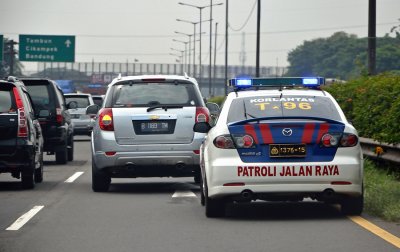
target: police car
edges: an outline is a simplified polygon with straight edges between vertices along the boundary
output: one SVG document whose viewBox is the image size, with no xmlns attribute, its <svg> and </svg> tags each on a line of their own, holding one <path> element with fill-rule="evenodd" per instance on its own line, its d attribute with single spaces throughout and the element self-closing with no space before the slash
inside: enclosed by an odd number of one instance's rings
<svg viewBox="0 0 400 252">
<path fill-rule="evenodd" d="M 356 130 L 348 121 L 334 98 L 327 92 L 320 89 L 320 85 L 324 84 L 324 78 L 276 78 L 232 79 L 228 83 L 235 91 L 228 93 L 216 124 L 212 127 L 206 122 L 195 123 L 194 131 L 208 134 L 201 148 L 200 158 L 202 178 L 201 186 L 201 202 L 205 207 L 206 217 L 218 217 L 224 215 L 226 202 L 249 202 L 257 200 L 276 201 L 301 201 L 306 198 L 331 203 L 339 203 L 344 214 L 359 215 L 363 208 L 363 157 Z"/>
</svg>

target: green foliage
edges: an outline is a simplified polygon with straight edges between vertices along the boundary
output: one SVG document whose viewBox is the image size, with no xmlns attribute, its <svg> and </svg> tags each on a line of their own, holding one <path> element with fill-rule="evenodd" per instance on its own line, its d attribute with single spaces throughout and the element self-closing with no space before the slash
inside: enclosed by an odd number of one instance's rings
<svg viewBox="0 0 400 252">
<path fill-rule="evenodd" d="M 220 107 L 224 101 L 226 97 L 227 96 L 215 96 L 211 98 L 206 101 L 211 102 L 218 104 Z"/>
<path fill-rule="evenodd" d="M 365 203 L 365 209 L 368 213 L 376 216 L 381 217 L 389 221 L 400 221 L 400 182 L 396 180 L 396 176 L 391 174 L 387 171 L 379 170 L 371 161 L 365 160 L 364 171 Z"/>
<path fill-rule="evenodd" d="M 359 76 L 365 74 L 367 67 L 367 51 L 368 43 L 367 38 L 359 38 L 355 35 L 348 34 L 344 32 L 338 32 L 327 38 L 322 38 L 306 41 L 301 45 L 297 47 L 289 53 L 288 60 L 290 64 L 287 76 L 322 76 L 331 78 L 348 79 L 354 78 Z M 400 34 L 396 33 L 396 37 L 391 37 L 387 35 L 381 38 L 377 38 L 376 61 L 376 72 L 381 73 L 387 71 L 398 70 L 400 65 Z"/>
<path fill-rule="evenodd" d="M 343 110 L 348 120 L 352 122 L 359 132 L 361 136 L 374 139 L 378 141 L 395 144 L 400 143 L 400 75 L 391 73 L 387 73 L 376 76 L 366 76 L 355 79 L 343 84 L 334 84 L 326 88 L 335 98 Z"/>
</svg>

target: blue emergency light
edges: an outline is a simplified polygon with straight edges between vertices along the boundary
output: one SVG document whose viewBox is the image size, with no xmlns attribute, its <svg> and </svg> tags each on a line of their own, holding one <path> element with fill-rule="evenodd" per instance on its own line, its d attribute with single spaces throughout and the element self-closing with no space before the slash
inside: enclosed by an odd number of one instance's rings
<svg viewBox="0 0 400 252">
<path fill-rule="evenodd" d="M 321 85 L 325 84 L 325 79 L 322 77 L 274 77 L 270 78 L 253 78 L 249 79 L 237 78 L 229 80 L 229 86 L 233 87 L 237 89 L 241 89 L 253 87 L 298 87 L 317 88 Z"/>
</svg>

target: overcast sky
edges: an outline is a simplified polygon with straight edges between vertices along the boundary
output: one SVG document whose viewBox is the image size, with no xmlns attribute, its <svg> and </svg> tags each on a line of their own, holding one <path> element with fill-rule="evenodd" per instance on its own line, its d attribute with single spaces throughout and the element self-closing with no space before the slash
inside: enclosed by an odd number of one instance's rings
<svg viewBox="0 0 400 252">
<path fill-rule="evenodd" d="M 63 35 L 76 35 L 76 62 L 132 62 L 136 59 L 143 63 L 175 63 L 177 58 L 169 53 L 180 53 L 170 49 L 183 50 L 185 44 L 173 40 L 188 40 L 187 36 L 175 34 L 175 31 L 192 34 L 194 28 L 192 24 L 176 21 L 177 18 L 195 22 L 199 21 L 200 13 L 197 8 L 179 5 L 178 1 L 199 6 L 210 5 L 210 0 L 0 0 L 0 34 L 18 41 L 18 34 Z M 261 0 L 261 51 L 260 60 L 261 66 L 288 66 L 287 53 L 306 40 L 329 37 L 335 32 L 340 31 L 355 34 L 359 37 L 366 37 L 368 33 L 368 0 Z M 229 0 L 229 65 L 241 65 L 240 52 L 244 51 L 246 56 L 245 65 L 255 65 L 256 39 L 256 0 Z M 382 36 L 389 32 L 392 26 L 400 24 L 400 0 L 377 0 L 377 36 Z M 213 6 L 213 21 L 218 23 L 217 50 L 217 64 L 224 64 L 225 46 L 224 42 L 225 32 L 225 0 L 213 0 L 213 4 L 223 3 L 223 6 Z M 210 22 L 204 22 L 201 29 L 207 33 L 202 35 L 202 63 L 209 63 L 209 40 Z M 210 20 L 210 8 L 204 8 L 203 13 L 203 20 Z M 196 55 L 199 51 L 199 43 L 196 43 Z M 215 31 L 215 24 L 213 24 L 213 34 Z"/>
</svg>

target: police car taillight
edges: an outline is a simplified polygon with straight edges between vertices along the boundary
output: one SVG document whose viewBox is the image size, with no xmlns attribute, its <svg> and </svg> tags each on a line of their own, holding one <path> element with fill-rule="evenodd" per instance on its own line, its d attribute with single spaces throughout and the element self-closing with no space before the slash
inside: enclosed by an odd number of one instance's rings
<svg viewBox="0 0 400 252">
<path fill-rule="evenodd" d="M 217 148 L 226 149 L 235 149 L 233 141 L 230 135 L 222 135 L 220 136 L 216 137 L 213 142 L 214 144 Z"/>
<path fill-rule="evenodd" d="M 234 139 L 235 144 L 237 148 L 250 148 L 254 147 L 254 140 L 252 136 L 248 135 L 243 135 L 245 136 L 235 136 Z"/>
<path fill-rule="evenodd" d="M 340 141 L 340 146 L 345 147 L 352 147 L 356 145 L 357 145 L 358 141 L 358 137 L 356 135 L 348 133 L 344 133 Z"/>
<path fill-rule="evenodd" d="M 327 133 L 322 136 L 321 142 L 323 146 L 328 147 L 333 147 L 338 145 L 339 141 L 338 142 L 338 137 L 334 135 Z"/>
<path fill-rule="evenodd" d="M 99 112 L 99 128 L 105 131 L 114 131 L 113 120 L 113 116 L 112 109 L 110 108 L 102 108 Z"/>
<path fill-rule="evenodd" d="M 323 146 L 328 147 L 333 147 L 337 146 L 342 147 L 352 147 L 358 144 L 358 137 L 355 135 L 350 133 L 336 134 L 328 133 L 324 135 L 323 135 L 321 139 L 321 142 Z"/>
<path fill-rule="evenodd" d="M 209 110 L 205 107 L 196 107 L 196 112 L 195 121 L 196 123 L 201 122 L 209 122 L 210 115 Z"/>
</svg>

